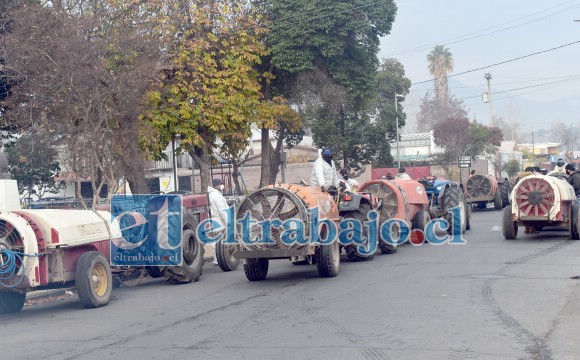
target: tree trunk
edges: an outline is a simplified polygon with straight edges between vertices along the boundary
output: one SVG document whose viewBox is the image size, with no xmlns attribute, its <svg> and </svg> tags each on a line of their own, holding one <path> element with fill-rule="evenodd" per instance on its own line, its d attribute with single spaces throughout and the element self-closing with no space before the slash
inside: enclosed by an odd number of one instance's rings
<svg viewBox="0 0 580 360">
<path fill-rule="evenodd" d="M 239 163 L 235 162 L 233 162 L 233 170 L 232 179 L 234 183 L 235 188 L 235 192 L 238 194 L 242 194 L 242 189 L 239 182 L 239 175 L 238 177 L 239 171 Z"/>
<path fill-rule="evenodd" d="M 201 192 L 205 192 L 210 184 L 211 171 L 211 163 L 208 149 L 204 147 L 205 148 L 196 148 L 189 151 L 189 153 L 193 160 L 197 163 L 200 168 L 200 174 Z"/>
<path fill-rule="evenodd" d="M 269 184 L 270 184 L 270 170 L 271 166 L 270 151 L 271 146 L 269 136 L 269 129 L 265 128 L 262 128 L 261 133 L 261 173 L 259 187 L 261 188 Z"/>
<path fill-rule="evenodd" d="M 278 136 L 276 144 L 276 148 L 272 147 L 270 142 L 268 142 L 270 154 L 270 167 L 269 184 L 275 184 L 278 173 L 280 169 L 281 163 L 282 165 L 281 156 L 283 145 L 286 129 L 282 126 L 279 132 L 279 136 Z"/>
</svg>

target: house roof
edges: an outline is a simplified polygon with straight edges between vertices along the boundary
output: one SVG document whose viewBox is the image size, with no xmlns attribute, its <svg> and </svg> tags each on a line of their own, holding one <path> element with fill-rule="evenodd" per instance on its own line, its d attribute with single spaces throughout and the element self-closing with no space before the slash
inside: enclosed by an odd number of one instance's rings
<svg viewBox="0 0 580 360">
<path fill-rule="evenodd" d="M 405 134 L 401 134 L 401 141 L 407 141 L 426 140 L 430 140 L 431 136 L 430 132 L 426 132 L 422 133 L 415 133 Z"/>
<path fill-rule="evenodd" d="M 500 151 L 503 152 L 508 152 L 519 151 L 519 149 L 517 143 L 514 141 L 502 141 L 500 147 Z"/>
</svg>

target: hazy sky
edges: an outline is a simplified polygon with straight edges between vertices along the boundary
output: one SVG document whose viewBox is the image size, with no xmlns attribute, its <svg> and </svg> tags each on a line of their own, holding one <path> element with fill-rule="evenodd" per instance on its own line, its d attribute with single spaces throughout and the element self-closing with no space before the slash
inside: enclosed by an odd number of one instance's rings
<svg viewBox="0 0 580 360">
<path fill-rule="evenodd" d="M 433 79 L 427 69 L 426 56 L 436 44 L 445 44 L 453 54 L 455 68 L 451 75 L 515 58 L 580 40 L 580 22 L 572 21 L 580 18 L 580 0 L 488 0 L 484 1 L 462 0 L 397 0 L 398 11 L 391 34 L 383 38 L 379 58 L 394 57 L 405 66 L 406 73 L 413 83 Z M 519 121 L 525 124 L 527 100 L 544 103 L 548 106 L 556 102 L 580 104 L 580 42 L 560 49 L 477 71 L 450 79 L 450 91 L 462 98 L 471 110 L 471 116 L 487 124 L 489 118 L 487 104 L 482 103 L 481 94 L 487 87 L 484 75 L 487 71 L 492 74 L 493 113 L 509 118 L 509 113 L 518 113 Z M 432 81 L 413 86 L 406 102 L 406 110 L 408 117 L 412 118 L 417 110 L 416 104 L 427 88 L 432 88 Z M 571 121 L 579 122 L 580 114 L 558 115 Z"/>
</svg>

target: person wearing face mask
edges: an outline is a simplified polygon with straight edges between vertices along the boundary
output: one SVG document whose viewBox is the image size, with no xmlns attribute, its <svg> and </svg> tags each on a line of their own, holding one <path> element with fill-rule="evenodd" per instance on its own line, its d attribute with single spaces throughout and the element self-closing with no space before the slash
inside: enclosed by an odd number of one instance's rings
<svg viewBox="0 0 580 360">
<path fill-rule="evenodd" d="M 555 167 L 553 171 L 560 173 L 565 173 L 565 165 L 566 165 L 564 160 L 560 158 L 561 159 L 558 159 Z"/>
<path fill-rule="evenodd" d="M 340 175 L 342 176 L 342 180 L 339 181 L 343 183 L 344 183 L 346 188 L 346 191 L 355 191 L 358 189 L 359 185 L 358 181 L 354 179 L 349 178 L 349 173 L 348 169 L 344 168 L 340 170 Z"/>
<path fill-rule="evenodd" d="M 225 233 L 227 226 L 227 217 L 225 212 L 229 207 L 228 203 L 222 194 L 225 188 L 224 184 L 222 180 L 218 178 L 212 180 L 212 185 L 207 188 L 209 200 L 211 219 L 217 221 L 221 226 L 220 233 Z M 216 265 L 218 264 L 217 259 L 215 255 L 215 250 L 216 244 L 215 243 L 211 244 L 214 249 L 214 255 L 213 264 Z"/>
<path fill-rule="evenodd" d="M 336 170 L 334 162 L 332 159 L 333 154 L 331 149 L 326 148 L 318 151 L 318 159 L 314 162 L 311 174 L 310 186 L 321 189 L 321 191 L 325 191 L 331 186 L 338 188 L 338 182 Z"/>
</svg>

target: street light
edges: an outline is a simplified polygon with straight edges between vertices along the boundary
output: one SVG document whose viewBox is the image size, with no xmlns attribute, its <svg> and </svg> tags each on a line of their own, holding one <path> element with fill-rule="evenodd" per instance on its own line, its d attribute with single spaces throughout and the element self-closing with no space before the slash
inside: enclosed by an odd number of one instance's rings
<svg viewBox="0 0 580 360">
<path fill-rule="evenodd" d="M 399 131 L 398 112 L 398 98 L 404 98 L 404 96 L 399 94 L 395 94 L 395 100 L 396 120 L 396 138 L 397 158 L 397 163 L 399 170 L 401 166 L 400 164 L 399 145 Z"/>
</svg>

